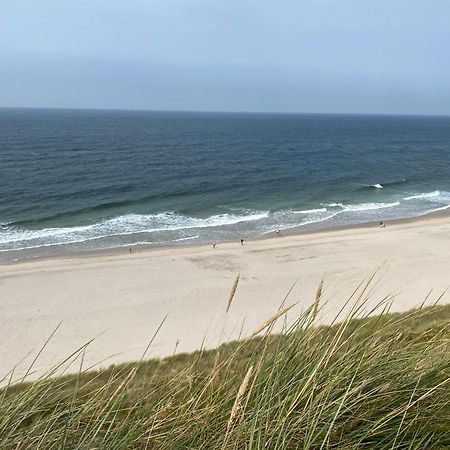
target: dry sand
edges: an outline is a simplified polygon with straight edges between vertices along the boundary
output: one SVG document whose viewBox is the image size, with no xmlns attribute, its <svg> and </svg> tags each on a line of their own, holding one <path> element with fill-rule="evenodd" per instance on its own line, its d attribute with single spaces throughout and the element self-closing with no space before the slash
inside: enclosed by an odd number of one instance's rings
<svg viewBox="0 0 450 450">
<path fill-rule="evenodd" d="M 296 283 L 289 300 L 299 304 L 288 313 L 290 320 L 311 303 L 320 280 L 324 279 L 326 304 L 321 320 L 329 321 L 355 288 L 376 269 L 378 282 L 370 299 L 372 305 L 387 295 L 395 294 L 392 309 L 398 311 L 420 305 L 432 289 L 430 301 L 434 300 L 447 289 L 450 279 L 450 221 L 446 216 L 390 225 L 384 229 L 373 226 L 251 241 L 219 244 L 214 251 L 211 246 L 181 247 L 120 254 L 36 261 L 0 266 L 0 295 L 1 321 L 0 378 L 24 358 L 16 369 L 16 374 L 23 373 L 57 325 L 63 322 L 34 365 L 34 376 L 48 369 L 91 339 L 96 338 L 88 347 L 84 359 L 84 367 L 98 364 L 104 367 L 116 362 L 138 359 L 163 319 L 167 318 L 150 349 L 149 356 L 165 356 L 177 352 L 193 351 L 204 345 L 211 348 L 224 341 L 247 335 L 276 310 L 291 287 Z M 226 321 L 224 315 L 230 289 L 238 272 L 242 277 Z M 78 370 L 79 361 L 70 367 L 69 372 Z"/>
</svg>

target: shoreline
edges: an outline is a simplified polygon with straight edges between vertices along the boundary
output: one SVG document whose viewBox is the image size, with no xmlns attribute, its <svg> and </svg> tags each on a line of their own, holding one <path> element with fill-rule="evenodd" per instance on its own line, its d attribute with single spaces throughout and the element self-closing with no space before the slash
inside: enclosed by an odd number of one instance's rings
<svg viewBox="0 0 450 450">
<path fill-rule="evenodd" d="M 244 247 L 237 242 L 220 243 L 215 250 L 205 245 L 166 247 L 130 253 L 125 251 L 74 257 L 40 259 L 0 266 L 0 291 L 2 295 L 2 314 L 6 318 L 0 330 L 3 345 L 0 349 L 0 379 L 16 365 L 15 374 L 22 374 L 56 328 L 57 332 L 39 356 L 33 376 L 38 376 L 93 339 L 84 356 L 86 366 L 103 367 L 116 363 L 139 359 L 158 328 L 163 324 L 152 343 L 149 358 L 170 356 L 174 353 L 192 352 L 201 348 L 214 348 L 223 343 L 248 335 L 276 312 L 289 291 L 288 302 L 297 305 L 288 313 L 287 324 L 313 303 L 319 283 L 324 280 L 324 295 L 320 323 L 329 323 L 362 283 L 375 275 L 376 280 L 371 284 L 368 308 L 374 307 L 388 297 L 392 303 L 391 312 L 402 311 L 416 307 L 426 300 L 432 304 L 448 289 L 450 266 L 450 215 L 441 213 L 415 220 L 389 222 L 384 229 L 373 224 L 336 230 L 319 231 L 246 241 Z M 240 280 L 232 306 L 226 315 L 225 310 L 230 291 L 238 273 Z M 278 332 L 284 323 L 281 319 L 273 330 Z M 78 371 L 79 364 L 75 363 L 67 371 Z"/>
<path fill-rule="evenodd" d="M 63 250 L 59 251 L 59 246 L 50 246 L 49 249 L 54 249 L 53 254 L 48 254 L 44 255 L 40 254 L 35 255 L 31 254 L 38 249 L 42 249 L 45 247 L 39 247 L 35 249 L 14 250 L 6 252 L 6 259 L 0 258 L 0 267 L 33 262 L 78 259 L 82 258 L 113 257 L 120 255 L 130 255 L 129 249 L 132 248 L 131 254 L 148 253 L 164 250 L 177 249 L 191 249 L 209 247 L 212 243 L 201 242 L 196 243 L 176 244 L 173 243 L 161 244 L 150 244 L 152 243 L 141 244 L 125 245 L 117 247 L 95 249 L 91 250 L 75 250 L 71 251 Z M 254 242 L 270 240 L 271 239 L 278 240 L 284 237 L 318 235 L 333 232 L 340 232 L 348 230 L 361 230 L 379 227 L 379 221 L 371 221 L 345 225 L 341 225 L 319 228 L 306 228 L 299 226 L 280 230 L 282 236 L 274 236 L 273 233 L 267 233 L 258 237 L 246 238 L 244 242 Z M 418 216 L 383 221 L 386 226 L 396 226 L 428 221 L 446 217 L 450 218 L 450 209 L 432 212 Z M 227 245 L 235 243 L 239 243 L 239 237 L 234 240 L 230 240 L 216 241 L 217 246 Z M 7 257 L 10 253 L 16 254 L 31 253 L 30 256 L 21 258 Z"/>
</svg>

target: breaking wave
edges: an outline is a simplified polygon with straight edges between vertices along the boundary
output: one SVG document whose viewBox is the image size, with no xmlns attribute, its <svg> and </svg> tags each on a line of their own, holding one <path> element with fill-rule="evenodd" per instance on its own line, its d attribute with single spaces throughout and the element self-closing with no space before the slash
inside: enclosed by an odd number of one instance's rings
<svg viewBox="0 0 450 450">
<path fill-rule="evenodd" d="M 393 202 L 391 203 L 365 203 L 353 205 L 350 205 L 344 206 L 344 212 L 350 212 L 365 211 L 381 209 L 387 208 L 391 208 L 400 205 L 400 202 Z"/>
<path fill-rule="evenodd" d="M 360 190 L 375 189 L 384 189 L 384 188 L 398 185 L 403 184 L 407 182 L 406 178 L 403 179 L 389 182 L 385 182 L 370 184 L 363 184 L 360 188 Z"/>
<path fill-rule="evenodd" d="M 424 199 L 431 198 L 440 196 L 441 194 L 442 193 L 438 190 L 435 190 L 435 191 L 424 193 L 417 194 L 406 197 L 403 197 L 403 200 L 409 201 L 407 200 Z"/>
<path fill-rule="evenodd" d="M 171 211 L 162 212 L 157 214 L 144 214 L 130 213 L 82 225 L 51 227 L 42 225 L 38 230 L 36 223 L 26 225 L 14 223 L 0 225 L 0 252 L 66 245 L 72 245 L 76 248 L 92 249 L 118 247 L 143 244 L 161 244 L 180 243 L 192 241 L 203 242 L 235 239 L 239 236 L 249 238 L 272 232 L 277 229 L 290 229 L 310 226 L 314 228 L 321 227 L 321 223 L 326 222 L 326 226 L 341 225 L 418 216 L 450 209 L 450 192 L 435 190 L 428 192 L 408 193 L 386 196 L 386 201 L 353 203 L 337 199 L 327 203 L 307 204 L 304 209 L 285 209 L 276 211 L 247 209 L 228 209 L 226 213 L 212 215 L 205 217 L 195 217 Z"/>
<path fill-rule="evenodd" d="M 187 230 L 231 226 L 245 222 L 256 221 L 268 217 L 269 211 L 255 212 L 246 215 L 226 214 L 219 214 L 204 218 L 196 218 L 169 212 L 148 215 L 132 214 L 125 215 L 88 225 L 62 228 L 46 228 L 38 230 L 32 230 L 8 226 L 3 226 L 0 232 L 0 249 L 7 250 L 14 248 L 24 249 L 45 246 L 72 244 L 117 236 L 123 236 L 150 233 Z"/>
<path fill-rule="evenodd" d="M 318 208 L 318 209 L 300 210 L 297 211 L 293 210 L 292 213 L 297 214 L 310 214 L 326 212 L 328 210 L 325 208 Z"/>
</svg>

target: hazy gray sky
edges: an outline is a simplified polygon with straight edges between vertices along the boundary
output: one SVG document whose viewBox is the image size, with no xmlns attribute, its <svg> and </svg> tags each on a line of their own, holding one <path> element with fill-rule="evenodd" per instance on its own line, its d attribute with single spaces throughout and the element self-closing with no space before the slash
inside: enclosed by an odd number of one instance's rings
<svg viewBox="0 0 450 450">
<path fill-rule="evenodd" d="M 0 0 L 0 106 L 128 108 L 182 110 L 320 112 L 365 112 L 450 114 L 450 0 L 444 0 L 145 0 Z"/>
</svg>

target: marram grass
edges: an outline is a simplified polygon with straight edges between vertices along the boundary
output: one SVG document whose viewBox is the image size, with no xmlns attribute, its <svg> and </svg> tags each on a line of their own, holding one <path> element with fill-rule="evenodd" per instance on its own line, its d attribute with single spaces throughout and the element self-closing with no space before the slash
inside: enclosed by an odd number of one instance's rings
<svg viewBox="0 0 450 450">
<path fill-rule="evenodd" d="M 347 315 L 331 326 L 317 326 L 315 321 L 323 291 L 321 285 L 312 306 L 289 328 L 279 335 L 270 335 L 273 322 L 289 310 L 283 305 L 265 325 L 263 336 L 223 345 L 218 349 L 111 367 L 97 372 L 80 372 L 75 375 L 55 378 L 48 376 L 34 382 L 24 383 L 2 382 L 5 386 L 0 392 L 0 449 L 90 449 L 249 449 L 450 449 L 450 306 L 436 306 L 418 309 L 400 314 L 389 314 L 382 304 L 379 316 L 361 316 L 365 303 L 365 289 Z M 230 308 L 237 285 L 236 281 L 226 309 Z M 84 349 L 77 353 L 81 368 Z"/>
</svg>

